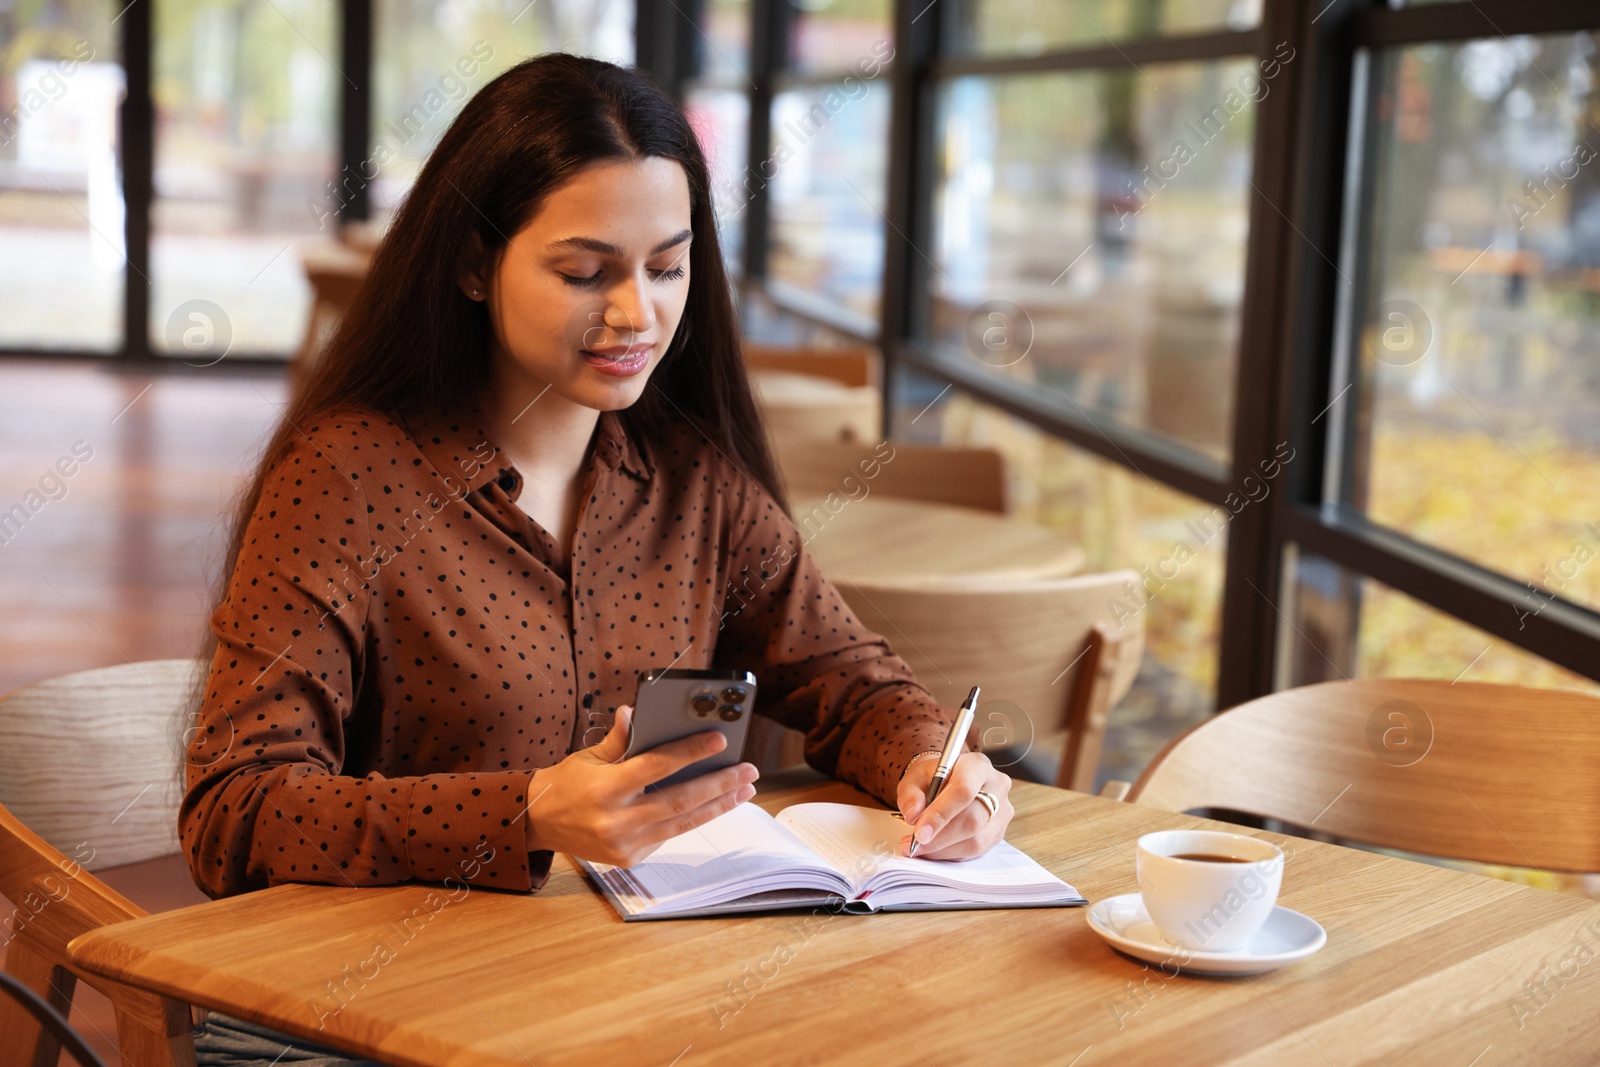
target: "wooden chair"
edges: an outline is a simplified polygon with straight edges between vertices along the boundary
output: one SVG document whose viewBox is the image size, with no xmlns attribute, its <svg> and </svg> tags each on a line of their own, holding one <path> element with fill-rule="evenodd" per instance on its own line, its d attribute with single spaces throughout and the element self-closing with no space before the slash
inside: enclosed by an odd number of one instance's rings
<svg viewBox="0 0 1600 1067">
<path fill-rule="evenodd" d="M 65 1015 L 79 979 L 110 999 L 123 1063 L 134 1067 L 187 1067 L 194 1064 L 191 1009 L 181 1003 L 72 970 L 66 948 L 75 937 L 97 927 L 146 915 L 146 910 L 89 872 L 131 865 L 166 865 L 168 874 L 192 885 L 175 829 L 182 771 L 182 714 L 201 662 L 167 659 L 82 672 L 28 686 L 0 700 L 0 891 L 13 906 L 4 921 L 5 969 Z M 15 1002 L 0 1003 L 0 1067 L 47 1067 L 57 1062 L 58 1042 Z"/>
<path fill-rule="evenodd" d="M 845 386 L 879 388 L 882 378 L 882 358 L 875 347 L 862 345 L 838 348 L 804 348 L 769 345 L 746 341 L 742 345 L 746 365 L 751 370 L 785 372 L 831 379 Z"/>
<path fill-rule="evenodd" d="M 786 371 L 756 371 L 750 377 L 772 446 L 801 445 L 813 442 L 866 442 L 881 440 L 883 426 L 881 393 L 877 388 L 844 386 L 830 379 Z"/>
<path fill-rule="evenodd" d="M 886 639 L 941 704 L 955 709 L 975 683 L 983 687 L 975 727 L 987 749 L 1025 749 L 1047 735 L 1065 732 L 1065 748 L 1052 778 L 1058 787 L 1092 791 L 1109 710 L 1130 688 L 1143 653 L 1143 615 L 1116 624 L 1110 604 L 1125 599 L 1124 582 L 1139 580 L 1131 570 L 1020 584 L 964 581 L 897 586 L 844 582 L 838 588 L 863 624 Z M 791 763 L 801 750 L 797 732 L 785 753 Z M 1002 768 L 1015 776 L 1026 769 L 1019 763 Z"/>
<path fill-rule="evenodd" d="M 856 442 L 878 441 L 883 435 L 881 355 L 870 345 L 841 348 L 792 348 L 743 342 L 743 352 L 757 398 L 762 407 L 770 438 L 774 444 L 810 441 Z"/>
<path fill-rule="evenodd" d="M 1215 716 L 1178 737 L 1159 754 L 1125 796 L 1132 802 L 1175 812 L 1212 808 L 1270 817 L 1356 843 L 1482 863 L 1585 873 L 1600 870 L 1600 698 L 1572 691 L 1432 680 L 1364 679 L 1318 684 L 1272 694 Z"/>
<path fill-rule="evenodd" d="M 822 497 L 831 492 L 840 492 L 848 476 L 868 483 L 872 492 L 889 496 L 967 507 L 1003 514 L 1007 511 L 1005 459 L 1001 452 L 987 448 L 949 448 L 892 441 L 892 459 L 878 460 L 877 445 L 784 439 L 775 442 L 776 458 L 791 499 Z M 864 470 L 875 471 L 870 480 L 863 477 Z"/>
</svg>

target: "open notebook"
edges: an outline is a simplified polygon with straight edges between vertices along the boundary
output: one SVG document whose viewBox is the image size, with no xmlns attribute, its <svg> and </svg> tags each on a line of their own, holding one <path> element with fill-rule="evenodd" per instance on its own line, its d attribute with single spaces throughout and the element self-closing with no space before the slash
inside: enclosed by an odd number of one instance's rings
<svg viewBox="0 0 1600 1067">
<path fill-rule="evenodd" d="M 828 904 L 861 914 L 881 910 L 942 910 L 1085 905 L 1084 897 L 1016 848 L 1002 841 L 982 857 L 964 861 L 909 859 L 893 854 L 907 826 L 892 812 L 845 804 L 811 803 L 791 805 L 775 817 L 753 803 L 744 803 L 693 831 L 667 841 L 646 860 L 628 869 L 579 860 L 625 921 L 683 917 Z"/>
</svg>

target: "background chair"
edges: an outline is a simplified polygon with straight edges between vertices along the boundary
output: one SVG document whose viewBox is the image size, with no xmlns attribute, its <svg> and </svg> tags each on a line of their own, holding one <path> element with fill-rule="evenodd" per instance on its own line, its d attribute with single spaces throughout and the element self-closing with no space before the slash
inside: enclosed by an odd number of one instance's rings
<svg viewBox="0 0 1600 1067">
<path fill-rule="evenodd" d="M 753 389 L 762 408 L 771 441 L 776 443 L 810 441 L 876 441 L 882 437 L 881 356 L 868 345 L 848 348 L 786 348 L 744 342 L 743 350 Z"/>
<path fill-rule="evenodd" d="M 319 356 L 324 343 L 336 330 L 344 314 L 352 304 L 366 277 L 370 260 L 370 250 L 337 241 L 319 241 L 306 245 L 301 251 L 302 263 L 313 297 L 302 340 L 289 365 L 290 381 L 296 383 L 303 381 Z"/>
<path fill-rule="evenodd" d="M 838 588 L 864 625 L 883 636 L 942 705 L 955 709 L 975 683 L 983 687 L 975 726 L 985 747 L 1008 774 L 1083 791 L 1092 791 L 1109 710 L 1127 692 L 1138 670 L 1144 639 L 1142 615 L 1116 625 L 1109 603 L 1122 598 L 1124 582 L 1139 579 L 1133 572 L 1120 571 L 1021 584 L 966 581 L 894 586 L 844 582 Z M 803 752 L 796 731 L 787 747 L 776 750 L 791 761 Z M 1055 740 L 1063 743 L 1061 758 L 1052 765 L 1044 756 Z"/>
<path fill-rule="evenodd" d="M 782 443 L 800 444 L 812 442 L 859 442 L 876 441 L 882 438 L 882 403 L 879 389 L 872 387 L 847 387 L 829 379 L 785 371 L 757 371 L 750 376 L 756 400 L 762 411 L 770 441 L 776 446 Z"/>
<path fill-rule="evenodd" d="M 847 476 L 863 482 L 862 462 L 876 463 L 876 473 L 870 480 L 871 491 L 889 496 L 967 507 L 1004 514 L 1007 510 L 1005 459 L 998 450 L 987 448 L 950 448 L 893 442 L 893 458 L 886 462 L 877 461 L 874 444 L 784 439 L 775 442 L 776 459 L 792 500 L 826 496 L 829 492 L 841 492 Z"/>
<path fill-rule="evenodd" d="M 878 388 L 882 379 L 881 357 L 876 348 L 863 345 L 835 348 L 791 347 L 763 344 L 745 341 L 742 345 L 746 365 L 750 370 L 792 373 L 830 379 L 848 387 L 865 387 Z"/>
<path fill-rule="evenodd" d="M 1213 808 L 1272 818 L 1357 843 L 1482 863 L 1575 872 L 1600 870 L 1600 698 L 1572 691 L 1426 680 L 1364 679 L 1319 684 L 1272 694 L 1213 717 L 1178 737 L 1153 761 L 1126 795 L 1131 802 L 1176 812 Z"/>
<path fill-rule="evenodd" d="M 106 1029 L 114 1027 L 123 1062 L 143 1066 L 194 1063 L 189 1007 L 75 971 L 68 965 L 67 943 L 89 929 L 206 899 L 194 885 L 179 846 L 176 828 L 182 773 L 182 717 L 202 662 L 165 659 L 81 672 L 27 686 L 0 700 L 0 889 L 12 906 L 4 913 L 5 969 L 62 1013 L 68 1014 L 79 978 L 110 1000 Z M 45 1067 L 56 1062 L 57 1042 L 14 1002 L 0 1002 L 0 1033 L 8 1036 L 0 1056 L 0 1067 Z"/>
</svg>

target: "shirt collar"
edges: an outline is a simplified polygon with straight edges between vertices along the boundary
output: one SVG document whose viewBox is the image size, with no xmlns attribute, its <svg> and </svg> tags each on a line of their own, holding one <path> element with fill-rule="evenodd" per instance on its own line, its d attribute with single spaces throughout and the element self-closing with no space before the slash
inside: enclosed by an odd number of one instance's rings
<svg viewBox="0 0 1600 1067">
<path fill-rule="evenodd" d="M 407 426 L 426 460 L 448 481 L 465 483 L 465 496 L 498 479 L 514 499 L 522 478 L 487 428 L 488 420 L 475 402 L 468 402 L 446 413 L 420 416 L 407 420 Z M 593 452 L 595 457 L 611 470 L 622 469 L 646 483 L 654 476 L 654 465 L 647 447 L 628 431 L 615 411 L 602 411 L 597 421 Z"/>
<path fill-rule="evenodd" d="M 595 446 L 595 454 L 612 469 L 620 467 L 642 481 L 648 482 L 654 474 L 654 466 L 646 444 L 636 439 L 623 423 L 616 411 L 602 411 L 597 422 Z"/>
<path fill-rule="evenodd" d="M 475 403 L 467 403 L 445 412 L 421 415 L 407 419 L 406 424 L 423 456 L 453 489 L 464 482 L 465 490 L 457 495 L 464 496 L 482 488 L 512 466 L 487 429 L 488 421 Z"/>
</svg>

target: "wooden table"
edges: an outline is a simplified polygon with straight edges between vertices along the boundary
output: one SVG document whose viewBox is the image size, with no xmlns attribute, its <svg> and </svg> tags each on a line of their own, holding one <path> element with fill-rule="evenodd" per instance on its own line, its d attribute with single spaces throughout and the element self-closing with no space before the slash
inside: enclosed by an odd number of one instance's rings
<svg viewBox="0 0 1600 1067">
<path fill-rule="evenodd" d="M 1600 906 L 1582 899 L 1335 846 L 1258 832 L 1289 852 L 1280 901 L 1321 921 L 1330 936 L 1321 953 L 1272 974 L 1250 978 L 1174 977 L 1114 952 L 1087 927 L 1085 908 L 814 917 L 806 913 L 626 924 L 563 856 L 542 893 L 523 895 L 473 889 L 452 902 L 439 887 L 281 887 L 103 928 L 74 941 L 73 958 L 86 969 L 398 1065 L 654 1064 L 939 1064 L 1259 1064 L 1448 1064 L 1457 1067 L 1594 1062 L 1600 1003 Z M 1138 834 L 1162 828 L 1219 824 L 1019 782 L 1011 840 L 1094 900 L 1136 889 L 1132 848 Z M 773 811 L 795 800 L 860 799 L 844 785 L 827 783 L 763 793 L 758 800 Z M 1579 944 L 1590 950 L 1582 966 L 1573 962 Z"/>
<path fill-rule="evenodd" d="M 1020 580 L 1067 577 L 1081 570 L 1085 559 L 1082 549 L 1057 531 L 1023 521 L 973 509 L 879 496 L 851 501 L 839 494 L 834 509 L 824 500 L 795 501 L 794 519 L 825 574 L 836 583 L 864 581 L 877 584 L 930 579 L 994 578 Z"/>
</svg>

